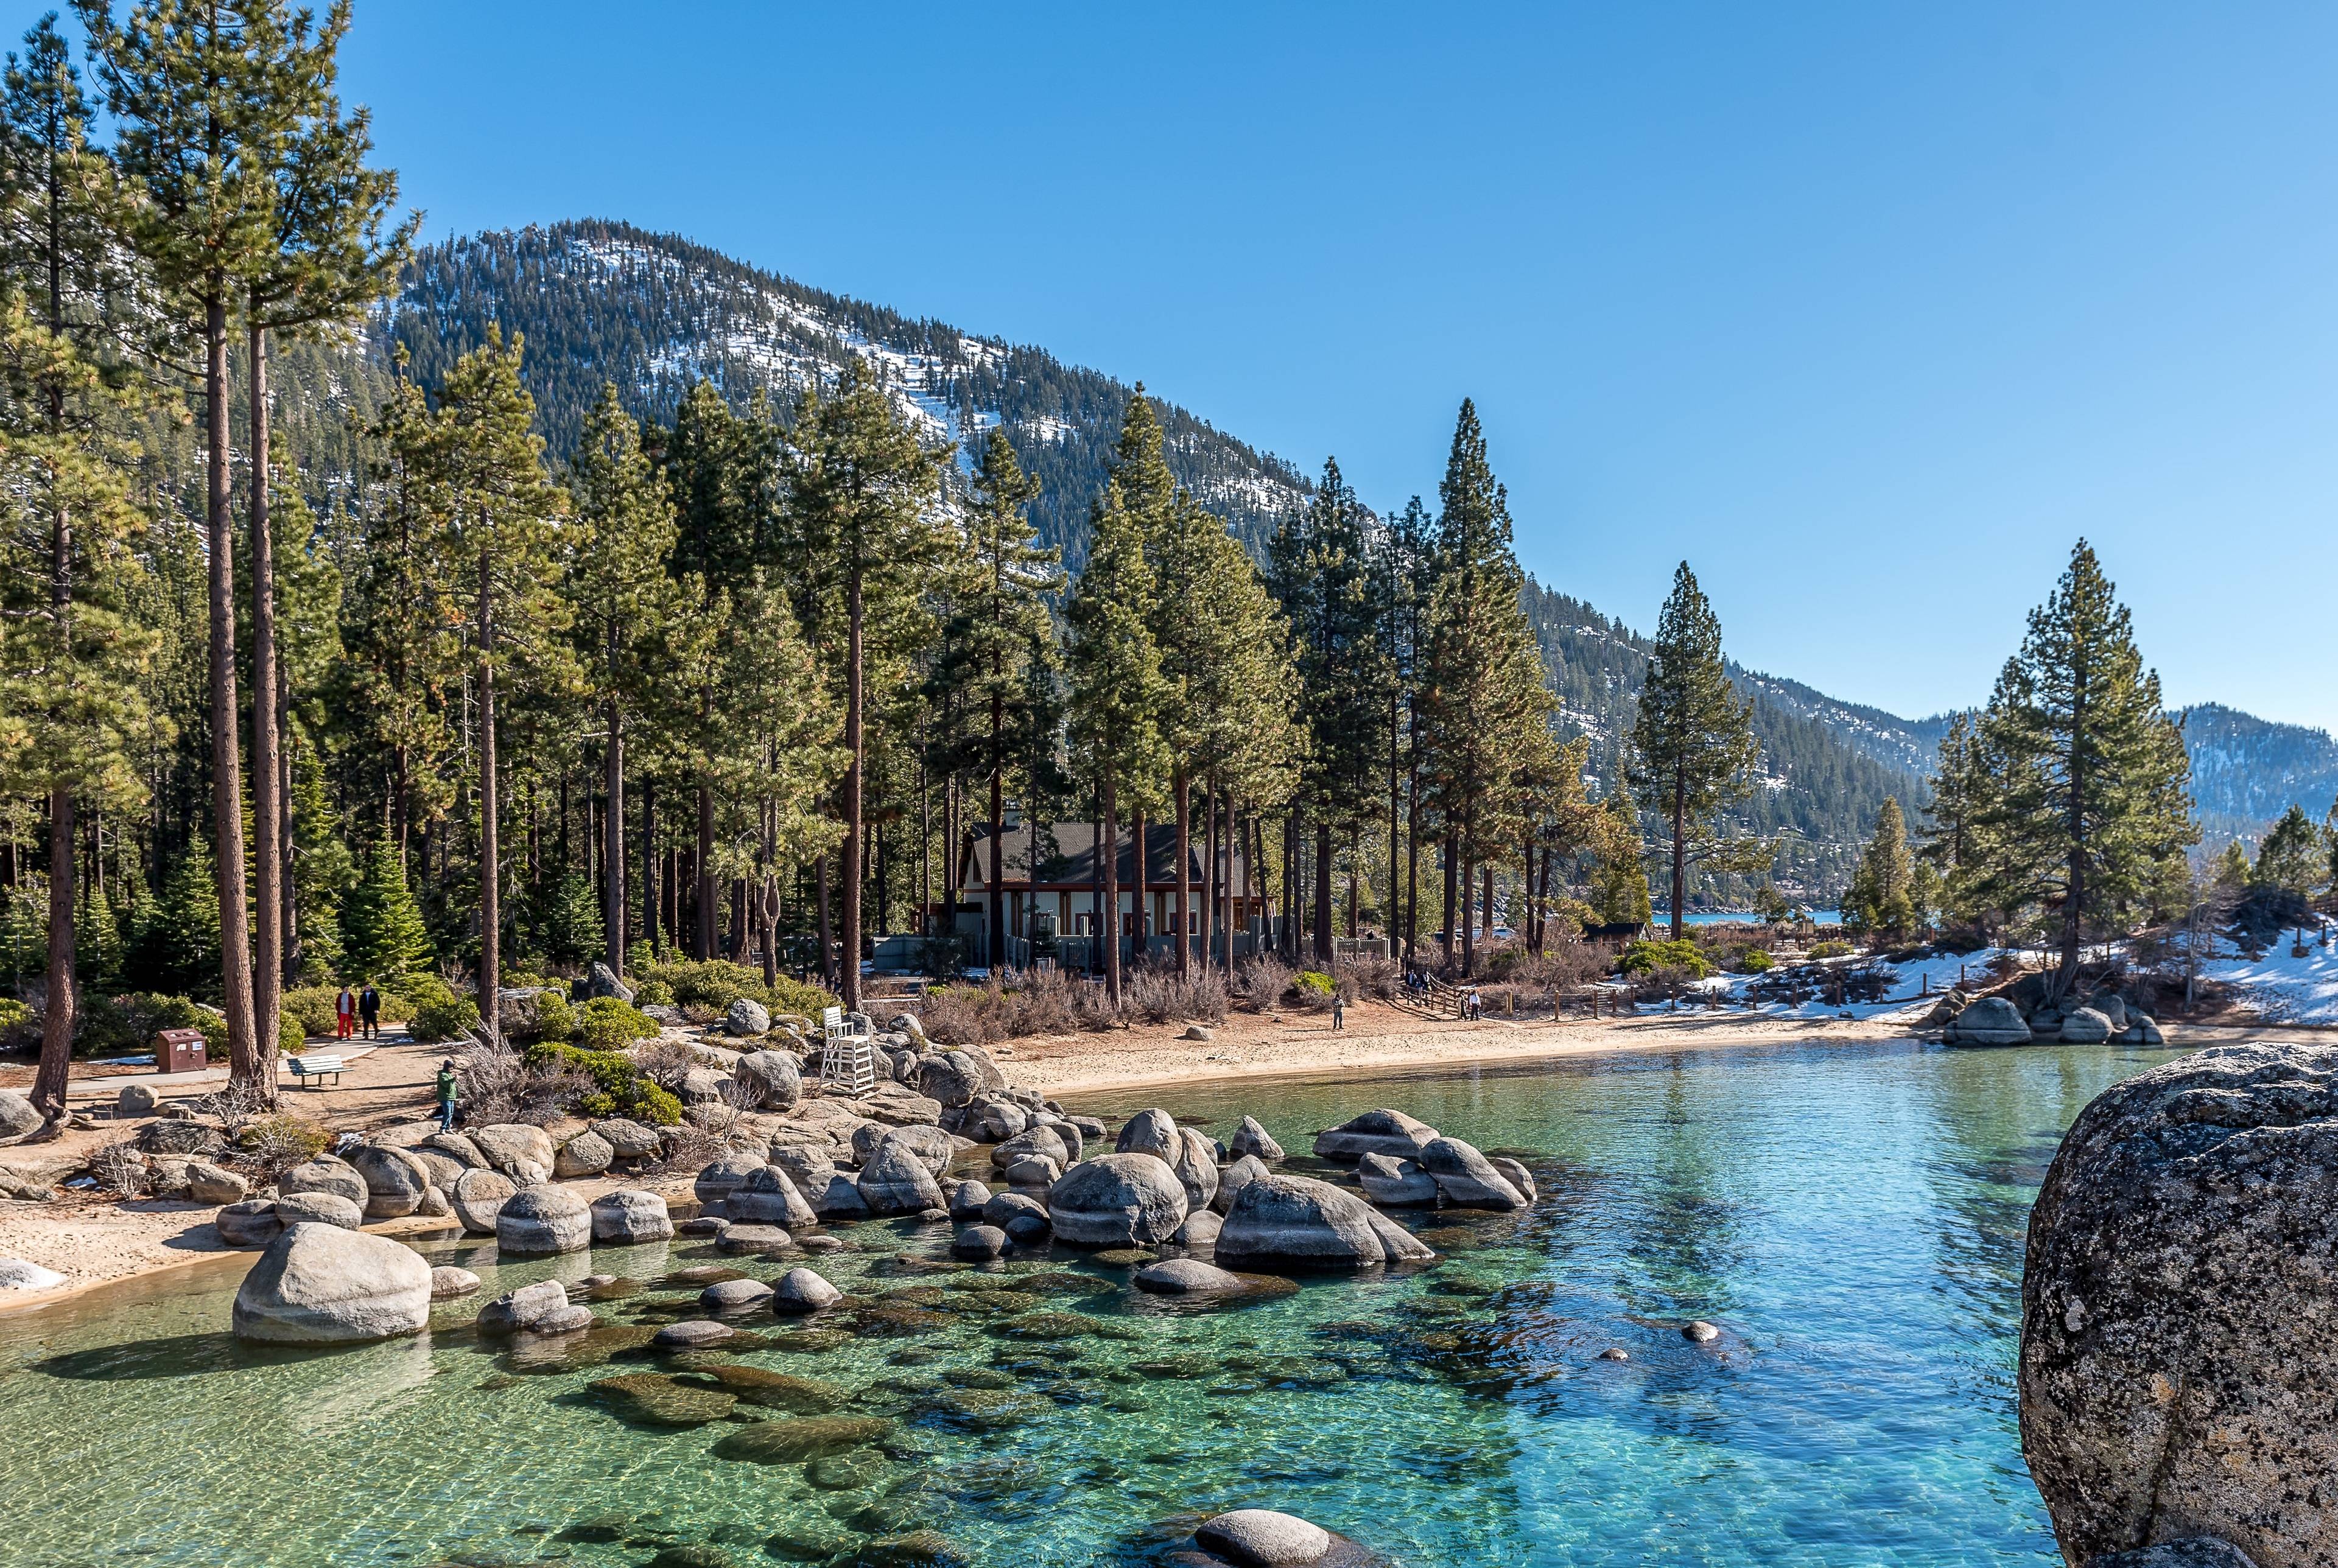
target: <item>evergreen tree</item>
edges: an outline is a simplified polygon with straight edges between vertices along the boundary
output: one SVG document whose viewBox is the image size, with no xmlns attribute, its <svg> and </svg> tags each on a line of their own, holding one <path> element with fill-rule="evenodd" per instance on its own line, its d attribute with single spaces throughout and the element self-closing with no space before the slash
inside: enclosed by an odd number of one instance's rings
<svg viewBox="0 0 2338 1568">
<path fill-rule="evenodd" d="M 116 275 L 108 223 L 120 211 L 111 166 L 84 143 L 88 106 L 52 17 L 28 34 L 25 57 L 9 56 L 0 131 L 0 791 L 45 797 L 48 809 L 46 987 L 41 1055 L 31 1096 L 51 1129 L 61 1120 L 79 998 L 77 915 L 84 926 L 111 926 L 75 897 L 79 808 L 135 805 L 144 795 L 134 755 L 140 740 L 169 739 L 143 701 L 143 676 L 158 641 L 126 612 L 141 569 L 131 544 L 144 524 L 130 490 L 138 453 L 119 433 L 147 404 L 141 383 L 108 367 Z"/>
<path fill-rule="evenodd" d="M 217 997 L 221 972 L 219 947 L 218 886 L 210 845 L 197 837 L 172 867 L 150 910 L 145 914 L 128 957 L 126 979 L 137 989 L 202 998 Z"/>
<path fill-rule="evenodd" d="M 1918 858 L 1938 878 L 1936 897 L 1951 919 L 1972 922 L 1983 919 L 1987 911 L 1974 903 L 1974 889 L 1985 859 L 1980 853 L 1979 820 L 1993 789 L 1983 741 L 1969 713 L 1956 713 L 1940 742 L 1927 809 L 1930 823 Z"/>
<path fill-rule="evenodd" d="M 940 470 L 864 363 L 855 358 L 826 396 L 810 387 L 798 404 L 789 459 L 788 516 L 810 589 L 808 622 L 817 641 L 841 653 L 835 684 L 843 688 L 845 769 L 841 804 L 842 897 L 840 987 L 848 1005 L 859 1006 L 861 939 L 865 785 L 869 752 L 869 666 L 899 663 L 927 634 L 922 593 L 953 542 L 939 518 Z"/>
<path fill-rule="evenodd" d="M 2198 839 L 2188 792 L 2188 762 L 2180 730 L 2163 710 L 2156 674 L 2146 669 L 2134 642 L 2130 618 L 2089 547 L 2081 540 L 2048 603 L 2031 612 L 2022 648 L 2003 671 L 1979 728 L 1994 763 L 1994 789 L 1977 819 L 1981 863 L 1974 886 L 1980 903 L 2008 912 L 2037 907 L 2058 927 L 2062 959 L 2051 992 L 2061 996 L 2076 980 L 2086 930 L 2117 926 L 2146 897 L 2165 861 Z"/>
<path fill-rule="evenodd" d="M 1842 903 L 1846 919 L 1861 930 L 1887 937 L 1907 934 L 1916 926 L 1920 913 L 1915 897 L 1915 871 L 1906 839 L 1904 820 L 1896 799 L 1887 798 Z"/>
<path fill-rule="evenodd" d="M 629 724 L 650 714 L 664 695 L 673 669 L 692 657 L 678 641 L 712 639 L 711 623 L 685 622 L 683 589 L 666 570 L 679 537 L 669 496 L 642 448 L 639 428 L 623 410 L 613 385 L 589 416 L 569 481 L 578 525 L 567 552 L 564 588 L 587 697 L 597 705 L 604 730 L 605 843 L 603 851 L 604 961 L 619 975 L 624 975 L 627 900 L 624 838 L 626 743 Z"/>
<path fill-rule="evenodd" d="M 1072 639 L 1070 653 L 1069 735 L 1077 766 L 1095 784 L 1100 809 L 1096 851 L 1101 859 L 1104 906 L 1098 939 L 1104 943 L 1106 989 L 1116 1002 L 1121 993 L 1116 826 L 1123 798 L 1141 794 L 1163 776 L 1169 760 L 1159 723 L 1166 691 L 1149 621 L 1155 588 L 1140 516 L 1127 505 L 1116 475 L 1096 512 L 1090 557 L 1067 608 Z"/>
<path fill-rule="evenodd" d="M 928 685 L 928 700 L 961 701 L 973 721 L 969 742 L 944 753 L 945 765 L 952 771 L 977 766 L 987 781 L 990 863 L 987 869 L 989 950 L 983 960 L 994 968 L 1007 964 L 1001 832 L 1005 795 L 1010 775 L 1022 776 L 1028 816 L 1031 763 L 1053 737 L 1054 634 L 1047 600 L 1065 586 L 1057 551 L 1038 546 L 1025 514 L 1040 489 L 1023 470 L 1003 429 L 991 429 L 974 476 L 974 495 L 968 516 L 966 559 Z"/>
<path fill-rule="evenodd" d="M 318 984 L 345 971 L 339 917 L 340 903 L 356 885 L 359 871 L 343 825 L 332 808 L 327 791 L 327 772 L 320 745 L 296 726 L 290 751 L 292 777 L 290 799 L 294 849 L 292 867 L 296 906 L 300 912 L 298 948 L 302 983 Z"/>
<path fill-rule="evenodd" d="M 1723 832 L 1721 814 L 1750 791 L 1749 775 L 1759 756 L 1751 724 L 1752 703 L 1738 699 L 1726 674 L 1718 621 L 1685 561 L 1676 570 L 1674 589 L 1662 612 L 1633 734 L 1634 747 L 1650 789 L 1652 805 L 1667 831 L 1671 940 L 1681 940 L 1685 914 L 1687 869 L 1699 862 L 1748 870 L 1771 858 L 1770 848 Z"/>
<path fill-rule="evenodd" d="M 370 981 L 393 986 L 401 976 L 427 970 L 434 958 L 427 930 L 413 898 L 395 842 L 386 835 L 377 839 L 368 855 L 362 877 L 342 904 L 341 919 L 345 982 Z"/>
<path fill-rule="evenodd" d="M 584 964 L 602 950 L 605 936 L 601 908 L 591 886 L 581 875 L 570 874 L 553 884 L 541 917 L 541 946 L 544 956 L 555 965 L 575 965 Z"/>
<path fill-rule="evenodd" d="M 2252 891 L 2283 891 L 2305 900 L 2323 879 L 2328 861 L 2327 846 L 2302 807 L 2293 803 L 2263 839 L 2248 881 Z"/>
<path fill-rule="evenodd" d="M 1602 924 L 1645 926 L 1651 917 L 1651 897 L 1644 866 L 1637 810 L 1621 779 L 1602 808 L 1592 842 L 1595 862 L 1595 906 Z"/>
</svg>

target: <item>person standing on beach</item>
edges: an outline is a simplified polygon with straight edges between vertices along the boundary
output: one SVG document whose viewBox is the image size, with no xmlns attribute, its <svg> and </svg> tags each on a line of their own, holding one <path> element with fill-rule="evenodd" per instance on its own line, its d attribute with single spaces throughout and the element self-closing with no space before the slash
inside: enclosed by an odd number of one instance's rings
<svg viewBox="0 0 2338 1568">
<path fill-rule="evenodd" d="M 355 1020 L 356 999 L 345 983 L 341 987 L 336 999 L 336 1040 L 346 1040 L 351 1037 Z"/>
<path fill-rule="evenodd" d="M 1344 1000 L 1336 991 L 1331 999 L 1331 1026 L 1334 1031 L 1344 1030 Z"/>
<path fill-rule="evenodd" d="M 380 1007 L 380 997 L 371 980 L 367 980 L 359 997 L 359 1009 L 365 1039 L 377 1038 Z"/>
<path fill-rule="evenodd" d="M 443 1059 L 436 1079 L 436 1096 L 442 1132 L 451 1132 L 455 1127 L 457 1094 L 457 1080 L 453 1057 Z"/>
</svg>

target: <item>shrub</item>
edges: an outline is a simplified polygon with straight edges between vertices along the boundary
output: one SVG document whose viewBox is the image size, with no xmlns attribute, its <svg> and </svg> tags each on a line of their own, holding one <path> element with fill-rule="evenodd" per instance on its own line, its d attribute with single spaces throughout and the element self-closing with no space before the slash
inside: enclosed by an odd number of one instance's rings
<svg viewBox="0 0 2338 1568">
<path fill-rule="evenodd" d="M 1351 985 L 1352 995 L 1389 1000 L 1401 990 L 1402 974 L 1400 966 L 1392 959 L 1377 956 L 1361 956 L 1341 964 L 1341 977 Z"/>
<path fill-rule="evenodd" d="M 282 997 L 282 1014 L 288 1020 L 296 1020 L 303 1035 L 331 1035 L 336 1029 L 338 988 L 318 985 L 287 991 Z"/>
<path fill-rule="evenodd" d="M 817 1021 L 825 1007 L 840 1005 L 840 998 L 821 987 L 781 975 L 773 985 L 766 988 L 761 999 L 773 1013 L 791 1013 Z"/>
<path fill-rule="evenodd" d="M 1303 993 L 1312 993 L 1328 1000 L 1338 988 L 1331 976 L 1323 973 L 1303 969 L 1295 975 L 1292 983 L 1296 989 Z"/>
<path fill-rule="evenodd" d="M 330 1145 L 333 1136 L 319 1123 L 290 1112 L 279 1112 L 253 1119 L 234 1136 L 234 1145 L 241 1154 L 270 1176 L 316 1157 Z"/>
<path fill-rule="evenodd" d="M 476 1004 L 468 997 L 457 996 L 445 982 L 434 976 L 418 975 L 407 977 L 403 983 L 409 1033 L 416 1041 L 427 1044 L 459 1038 L 480 1024 L 481 1019 Z"/>
<path fill-rule="evenodd" d="M 577 1025 L 576 1014 L 565 997 L 555 990 L 538 991 L 535 999 L 535 1033 L 539 1039 L 565 1041 L 575 1035 Z"/>
<path fill-rule="evenodd" d="M 823 1008 L 840 1004 L 839 998 L 820 987 L 781 976 L 774 985 L 766 987 L 759 972 L 724 959 L 698 962 L 679 960 L 644 967 L 636 994 L 636 1003 L 677 1005 L 687 1011 L 703 1009 L 708 1019 L 718 1017 L 738 1000 L 750 998 L 775 1012 L 793 1013 L 817 1018 Z"/>
<path fill-rule="evenodd" d="M 1809 956 L 1813 959 L 1823 959 L 1849 956 L 1853 950 L 1852 944 L 1843 940 L 1826 940 L 1815 944 L 1809 951 Z"/>
<path fill-rule="evenodd" d="M 1774 961 L 1770 953 L 1763 948 L 1748 948 L 1740 957 L 1739 964 L 1742 970 L 1748 974 L 1763 974 L 1773 968 Z"/>
<path fill-rule="evenodd" d="M 635 989 L 635 1003 L 641 1005 L 673 1005 L 674 1000 L 672 988 L 662 981 L 645 980 Z"/>
<path fill-rule="evenodd" d="M 595 997 L 584 1003 L 574 1030 L 585 1051 L 604 1053 L 615 1051 L 638 1040 L 657 1038 L 660 1025 L 638 1009 L 614 997 Z"/>
<path fill-rule="evenodd" d="M 229 1044 L 224 1017 L 182 996 L 135 993 L 111 997 L 85 995 L 76 1026 L 74 1050 L 76 1055 L 126 1055 L 150 1048 L 154 1035 L 162 1029 L 194 1028 L 202 1033 L 213 1060 L 223 1060 Z"/>
<path fill-rule="evenodd" d="M 38 1033 L 33 1010 L 24 1003 L 11 998 L 0 998 L 0 1049 L 26 1049 L 37 1044 Z"/>
<path fill-rule="evenodd" d="M 589 1088 L 576 1097 L 572 1107 L 577 1114 L 588 1117 L 623 1116 L 653 1125 L 674 1125 L 682 1121 L 682 1106 L 677 1097 L 651 1081 L 632 1059 L 617 1052 L 585 1049 L 543 1042 L 529 1048 L 522 1060 L 531 1072 L 540 1074 L 577 1073 L 589 1081 Z"/>
<path fill-rule="evenodd" d="M 1702 978 L 1712 973 L 1712 966 L 1694 940 L 1685 938 L 1675 941 L 1635 940 L 1625 947 L 1619 968 L 1626 975 L 1652 975 L 1660 970 L 1685 970 L 1691 978 Z"/>
</svg>

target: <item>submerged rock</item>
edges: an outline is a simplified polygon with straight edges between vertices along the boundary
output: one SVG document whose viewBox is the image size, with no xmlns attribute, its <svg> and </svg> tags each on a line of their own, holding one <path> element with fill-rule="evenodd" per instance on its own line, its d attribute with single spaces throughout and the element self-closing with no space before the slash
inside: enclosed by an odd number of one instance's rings
<svg viewBox="0 0 2338 1568">
<path fill-rule="evenodd" d="M 2079 1114 L 2051 1164 L 2029 1220 L 2019 1380 L 2023 1450 L 2067 1556 L 2076 1563 L 2176 1538 L 2210 1534 L 2270 1568 L 2330 1560 L 2331 1505 L 2303 1501 L 2338 1495 L 2338 1359 L 2329 1352 L 2333 1295 L 2328 1265 L 2338 1239 L 2338 1046 L 2253 1044 L 2214 1047 L 2131 1078 L 2102 1093 Z"/>
<path fill-rule="evenodd" d="M 715 1445 L 712 1452 L 720 1458 L 766 1465 L 795 1464 L 825 1455 L 871 1446 L 892 1431 L 892 1421 L 878 1417 L 827 1416 L 755 1423 L 732 1432 Z"/>
</svg>

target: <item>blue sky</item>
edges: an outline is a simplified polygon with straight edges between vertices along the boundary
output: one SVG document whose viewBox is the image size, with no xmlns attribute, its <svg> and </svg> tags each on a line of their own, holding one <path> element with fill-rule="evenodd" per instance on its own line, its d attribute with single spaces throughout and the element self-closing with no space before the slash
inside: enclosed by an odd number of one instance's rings
<svg viewBox="0 0 2338 1568">
<path fill-rule="evenodd" d="M 361 0 L 344 74 L 433 235 L 594 214 L 673 230 L 808 282 L 1018 340 L 1133 379 L 1312 471 L 1329 452 L 1375 505 L 1434 490 L 1459 399 L 1478 400 L 1530 571 L 1645 629 L 1682 556 L 1698 569 L 1741 660 L 1911 715 L 1980 699 L 2079 534 L 2102 554 L 2174 701 L 2225 701 L 2273 718 L 2338 726 L 2328 615 L 2338 569 L 2338 11 L 2326 6 L 2015 5 L 1117 7 L 459 5 Z"/>
</svg>

